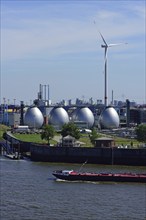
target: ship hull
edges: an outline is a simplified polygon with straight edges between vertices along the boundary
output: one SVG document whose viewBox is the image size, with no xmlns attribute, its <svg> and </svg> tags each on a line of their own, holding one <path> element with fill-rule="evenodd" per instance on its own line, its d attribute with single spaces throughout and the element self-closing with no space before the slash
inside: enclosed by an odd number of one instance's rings
<svg viewBox="0 0 146 220">
<path fill-rule="evenodd" d="M 142 183 L 146 183 L 146 175 L 142 175 L 126 174 L 101 174 L 83 173 L 74 173 L 66 174 L 57 172 L 53 172 L 53 175 L 58 179 L 69 181 L 82 181 L 99 182 L 133 182 Z"/>
</svg>

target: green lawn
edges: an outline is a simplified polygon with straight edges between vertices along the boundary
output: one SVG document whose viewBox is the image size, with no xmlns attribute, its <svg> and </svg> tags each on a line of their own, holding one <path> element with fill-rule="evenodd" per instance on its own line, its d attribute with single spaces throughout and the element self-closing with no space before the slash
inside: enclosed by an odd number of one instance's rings
<svg viewBox="0 0 146 220">
<path fill-rule="evenodd" d="M 41 135 L 39 134 L 14 134 L 15 137 L 23 141 L 30 142 L 46 144 L 48 143 L 46 141 L 41 139 Z M 114 137 L 116 147 L 117 146 L 121 145 L 126 146 L 131 146 L 132 143 L 133 145 L 133 147 L 137 147 L 141 143 L 134 139 L 131 140 L 131 139 L 124 138 Z M 79 141 L 84 143 L 86 144 L 82 146 L 94 147 L 93 146 L 90 141 L 89 136 L 86 134 L 81 134 L 81 139 L 80 137 Z M 10 128 L 8 127 L 0 124 L 0 140 L 2 140 L 3 133 Z M 57 141 L 53 140 L 52 141 L 51 139 L 50 144 L 57 144 Z"/>
<path fill-rule="evenodd" d="M 21 140 L 23 141 L 39 143 L 45 143 L 43 144 L 47 143 L 46 141 L 41 139 L 41 135 L 39 134 L 15 134 L 15 138 L 16 137 Z M 128 138 L 122 138 L 114 137 L 116 147 L 117 146 L 121 145 L 126 146 L 131 146 L 132 142 L 133 143 L 133 147 L 138 147 L 136 146 L 140 144 L 141 143 L 136 140 L 126 139 Z M 86 144 L 82 146 L 94 147 L 92 146 L 94 145 L 92 145 L 88 136 L 89 135 L 81 135 L 81 139 L 80 137 L 79 141 L 84 143 Z M 51 139 L 50 144 L 56 144 L 57 142 L 58 141 L 52 140 Z"/>
<path fill-rule="evenodd" d="M 13 134 L 14 136 L 20 140 L 28 142 L 41 143 L 46 144 L 44 143 L 48 143 L 46 141 L 41 139 L 41 135 L 39 134 Z M 84 142 L 85 144 L 85 146 L 92 146 L 92 145 L 89 138 L 87 137 L 89 136 L 82 135 L 80 139 L 79 140 L 80 142 Z M 51 139 L 50 144 L 57 144 L 57 141 L 53 140 L 52 141 Z M 59 134 L 58 136 L 60 136 Z"/>
<path fill-rule="evenodd" d="M 140 144 L 142 144 L 135 139 L 131 139 L 125 138 L 114 137 L 115 141 L 115 143 L 117 146 L 122 145 L 127 146 L 131 146 L 136 147 Z"/>
<path fill-rule="evenodd" d="M 6 132 L 9 128 L 10 127 L 0 124 L 0 140 L 4 139 L 3 138 L 3 133 Z"/>
<path fill-rule="evenodd" d="M 47 144 L 47 141 L 41 139 L 41 135 L 39 134 L 13 134 L 14 136 L 20 140 L 28 142 L 32 142 L 37 143 Z M 51 144 L 55 144 L 58 143 L 54 140 L 51 140 L 50 143 Z"/>
<path fill-rule="evenodd" d="M 85 147 L 87 146 L 88 147 L 93 147 L 93 146 L 88 136 L 89 135 L 81 135 L 81 139 L 80 137 L 79 141 L 84 143 L 86 144 L 82 146 Z"/>
</svg>

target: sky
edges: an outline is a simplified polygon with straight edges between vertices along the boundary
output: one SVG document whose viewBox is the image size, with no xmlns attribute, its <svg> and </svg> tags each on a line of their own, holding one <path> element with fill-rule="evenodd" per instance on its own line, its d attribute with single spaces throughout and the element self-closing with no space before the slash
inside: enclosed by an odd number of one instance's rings
<svg viewBox="0 0 146 220">
<path fill-rule="evenodd" d="M 104 49 L 100 47 L 103 42 L 99 32 L 102 34 L 107 44 L 114 43 L 124 43 L 117 46 L 108 48 L 107 63 L 108 85 L 108 102 L 111 102 L 113 90 L 113 99 L 124 101 L 127 99 L 142 104 L 146 104 L 146 31 L 145 27 L 146 11 L 146 0 L 127 0 L 123 1 L 101 0 L 57 0 L 28 0 L 1 0 L 1 39 L 0 43 L 1 61 L 1 68 L 0 70 L 1 78 L 0 100 L 2 104 L 4 99 L 11 104 L 16 103 L 20 104 L 20 100 L 27 104 L 38 97 L 39 85 L 49 85 L 50 98 L 53 103 L 71 99 L 73 104 L 77 98 L 87 101 L 92 97 L 94 101 L 102 99 L 104 103 Z"/>
</svg>

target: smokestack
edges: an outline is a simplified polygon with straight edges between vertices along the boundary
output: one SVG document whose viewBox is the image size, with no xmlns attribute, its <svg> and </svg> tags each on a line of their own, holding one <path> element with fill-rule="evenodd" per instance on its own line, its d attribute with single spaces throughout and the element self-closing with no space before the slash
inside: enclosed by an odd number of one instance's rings
<svg viewBox="0 0 146 220">
<path fill-rule="evenodd" d="M 46 100 L 46 85 L 44 85 L 45 93 L 45 102 Z"/>
<path fill-rule="evenodd" d="M 49 102 L 49 94 L 50 96 L 49 91 L 49 84 L 48 87 L 48 104 Z"/>
<path fill-rule="evenodd" d="M 24 113 L 23 108 L 24 110 L 24 102 L 22 100 L 20 103 L 20 125 L 24 125 L 24 119 L 23 115 Z"/>
<path fill-rule="evenodd" d="M 112 92 L 112 106 L 114 104 L 113 101 L 113 89 Z"/>
<path fill-rule="evenodd" d="M 126 114 L 126 119 L 127 127 L 129 127 L 130 121 L 130 102 L 127 98 L 126 103 L 126 111 L 127 109 Z"/>
<path fill-rule="evenodd" d="M 39 99 L 42 100 L 42 85 L 40 83 L 40 88 L 39 95 Z"/>
</svg>

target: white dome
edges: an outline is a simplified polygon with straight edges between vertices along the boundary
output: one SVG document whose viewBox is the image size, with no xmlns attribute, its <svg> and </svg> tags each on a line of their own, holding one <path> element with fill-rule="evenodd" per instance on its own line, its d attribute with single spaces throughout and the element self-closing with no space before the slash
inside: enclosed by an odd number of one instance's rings
<svg viewBox="0 0 146 220">
<path fill-rule="evenodd" d="M 32 107 L 28 108 L 24 116 L 24 121 L 25 125 L 29 125 L 27 126 L 35 128 L 40 128 L 43 124 L 44 120 L 43 116 L 40 110 L 36 107 Z"/>
</svg>

